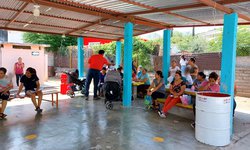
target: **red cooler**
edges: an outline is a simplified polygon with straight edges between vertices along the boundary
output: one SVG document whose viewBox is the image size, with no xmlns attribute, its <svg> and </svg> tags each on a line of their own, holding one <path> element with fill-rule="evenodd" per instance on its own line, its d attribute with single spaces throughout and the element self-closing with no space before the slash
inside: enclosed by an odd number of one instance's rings
<svg viewBox="0 0 250 150">
<path fill-rule="evenodd" d="M 64 74 L 61 75 L 61 79 L 60 92 L 62 94 L 66 94 L 67 92 L 67 85 L 68 87 L 67 80 L 67 74 L 62 73 Z"/>
</svg>

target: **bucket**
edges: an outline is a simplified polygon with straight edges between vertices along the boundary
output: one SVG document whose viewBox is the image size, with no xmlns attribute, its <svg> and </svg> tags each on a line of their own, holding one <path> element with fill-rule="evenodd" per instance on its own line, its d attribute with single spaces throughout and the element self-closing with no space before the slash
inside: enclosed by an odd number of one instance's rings
<svg viewBox="0 0 250 150">
<path fill-rule="evenodd" d="M 204 92 L 200 93 L 197 93 L 196 98 L 196 114 L 195 118 L 196 122 L 195 129 L 195 138 L 200 142 L 211 145 L 216 146 L 224 146 L 230 144 L 230 107 L 231 109 L 230 95 L 219 93 L 213 93 Z"/>
</svg>

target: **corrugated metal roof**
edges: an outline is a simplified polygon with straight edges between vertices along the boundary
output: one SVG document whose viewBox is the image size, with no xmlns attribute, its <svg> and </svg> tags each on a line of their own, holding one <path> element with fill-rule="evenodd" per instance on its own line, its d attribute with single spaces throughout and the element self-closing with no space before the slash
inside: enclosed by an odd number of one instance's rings
<svg viewBox="0 0 250 150">
<path fill-rule="evenodd" d="M 162 29 L 183 26 L 193 26 L 223 24 L 223 17 L 225 13 L 200 3 L 196 0 L 116 0 L 39 0 L 35 0 L 36 4 L 39 4 L 40 16 L 36 18 L 33 14 L 34 4 L 28 0 L 0 0 L 0 25 L 1 29 L 9 29 L 25 31 L 35 31 L 43 33 L 66 34 L 80 36 L 80 35 L 92 37 L 115 39 L 123 38 L 125 22 L 129 21 L 134 23 L 134 35 L 137 35 Z M 224 1 L 226 7 L 231 8 L 240 13 L 249 17 L 250 17 L 250 1 L 244 0 L 246 1 L 239 3 L 231 3 L 234 1 Z M 239 23 L 245 23 L 250 24 L 250 19 L 246 19 L 239 18 Z M 19 12 L 28 1 L 30 3 L 25 7 L 23 12 Z M 222 0 L 215 0 L 215 2 L 220 1 Z M 164 12 L 164 11 L 172 10 L 168 12 Z"/>
</svg>

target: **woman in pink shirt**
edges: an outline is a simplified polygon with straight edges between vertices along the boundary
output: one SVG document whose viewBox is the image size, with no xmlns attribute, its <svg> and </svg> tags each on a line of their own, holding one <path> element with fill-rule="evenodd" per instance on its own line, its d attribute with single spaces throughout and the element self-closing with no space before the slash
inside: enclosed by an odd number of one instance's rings
<svg viewBox="0 0 250 150">
<path fill-rule="evenodd" d="M 18 59 L 18 63 L 17 61 L 14 65 L 14 72 L 16 76 L 16 83 L 18 87 L 19 85 L 19 81 L 23 75 L 24 63 L 23 64 L 22 59 L 20 56 Z"/>
<path fill-rule="evenodd" d="M 198 91 L 206 91 L 219 92 L 220 90 L 220 85 L 218 84 L 217 83 L 218 76 L 217 73 L 213 72 L 209 74 L 209 81 L 207 81 L 203 82 L 199 88 L 198 87 Z"/>
</svg>

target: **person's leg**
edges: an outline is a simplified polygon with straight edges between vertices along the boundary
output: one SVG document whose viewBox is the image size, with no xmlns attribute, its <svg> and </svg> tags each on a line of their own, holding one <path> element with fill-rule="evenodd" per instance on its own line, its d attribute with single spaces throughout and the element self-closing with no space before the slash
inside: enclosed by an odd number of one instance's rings
<svg viewBox="0 0 250 150">
<path fill-rule="evenodd" d="M 30 97 L 32 102 L 36 109 L 38 106 L 36 100 L 36 99 L 35 95 L 36 97 L 35 93 L 31 93 L 30 91 L 27 91 L 26 94 L 29 98 Z"/>
<path fill-rule="evenodd" d="M 20 75 L 16 74 L 16 85 L 19 86 L 19 76 Z"/>
<path fill-rule="evenodd" d="M 86 83 L 85 91 L 86 90 L 85 92 L 85 96 L 88 97 L 89 95 L 89 87 L 93 76 L 92 75 L 92 69 L 89 69 L 87 76 Z"/>
<path fill-rule="evenodd" d="M 0 113 L 3 114 L 6 108 L 7 104 L 7 100 L 2 100 L 2 108 L 0 109 Z"/>
<path fill-rule="evenodd" d="M 171 101 L 167 104 L 168 105 L 163 108 L 163 113 L 166 113 L 174 106 L 179 102 L 181 102 L 180 98 L 172 98 Z"/>
<path fill-rule="evenodd" d="M 93 75 L 94 75 L 93 79 L 94 77 L 94 97 L 97 97 L 97 92 L 99 80 L 100 71 L 96 70 L 95 70 Z"/>
<path fill-rule="evenodd" d="M 40 108 L 42 102 L 42 98 L 43 96 L 42 91 L 39 91 L 36 93 L 38 97 L 38 107 Z"/>
<path fill-rule="evenodd" d="M 168 96 L 165 101 L 162 111 L 163 112 L 165 112 L 166 108 L 170 102 L 173 98 L 174 97 Z"/>
<path fill-rule="evenodd" d="M 234 97 L 233 102 L 233 115 L 234 117 L 236 107 L 237 105 Z"/>
</svg>

